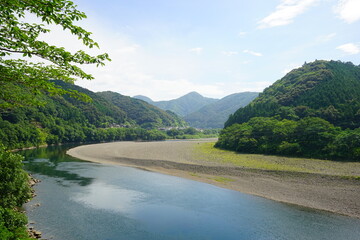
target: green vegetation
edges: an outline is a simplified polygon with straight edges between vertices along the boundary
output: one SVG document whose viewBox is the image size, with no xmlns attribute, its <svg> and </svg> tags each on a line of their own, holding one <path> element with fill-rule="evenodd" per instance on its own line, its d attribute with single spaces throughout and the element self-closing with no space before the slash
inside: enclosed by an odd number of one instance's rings
<svg viewBox="0 0 360 240">
<path fill-rule="evenodd" d="M 136 119 L 129 118 L 127 112 L 110 103 L 105 99 L 92 92 L 74 85 L 65 83 L 60 81 L 53 81 L 58 85 L 67 90 L 73 90 L 86 95 L 92 98 L 92 102 L 86 102 L 66 96 L 49 96 L 42 93 L 41 97 L 47 104 L 43 106 L 34 106 L 26 108 L 17 108 L 10 112 L 0 113 L 0 140 L 7 148 L 11 149 L 52 144 L 79 142 L 98 142 L 111 141 L 134 140 L 163 140 L 167 137 L 163 132 L 156 130 L 145 130 L 136 125 Z"/>
<path fill-rule="evenodd" d="M 49 79 L 58 79 L 70 83 L 74 82 L 75 77 L 85 79 L 92 79 L 93 77 L 83 71 L 78 66 L 82 64 L 88 64 L 103 65 L 105 61 L 110 59 L 106 53 L 96 56 L 91 56 L 80 49 L 77 53 L 68 52 L 64 48 L 51 45 L 46 42 L 39 39 L 40 34 L 47 34 L 51 31 L 46 28 L 44 24 L 54 24 L 60 26 L 69 33 L 76 36 L 86 46 L 90 48 L 98 47 L 98 44 L 90 37 L 91 33 L 73 23 L 87 17 L 85 14 L 76 9 L 76 5 L 72 1 L 62 0 L 50 1 L 46 0 L 30 1 L 6 0 L 2 0 L 0 7 L 0 84 L 1 88 L 0 97 L 0 109 L 12 109 L 18 106 L 37 105 L 43 103 L 36 95 L 41 92 L 46 92 L 53 95 L 63 94 L 65 93 L 82 98 L 87 98 L 72 91 L 66 91 L 55 86 Z M 24 17 L 26 13 L 30 14 L 41 20 L 43 24 L 31 23 L 26 22 Z M 35 56 L 48 61 L 48 64 L 34 63 L 24 60 Z M 8 56 L 12 57 L 4 59 Z M 23 59 L 15 59 L 21 57 Z"/>
<path fill-rule="evenodd" d="M 173 139 L 192 139 L 209 138 L 213 138 L 218 137 L 218 136 L 220 129 L 212 129 L 198 130 L 194 128 L 190 127 L 186 128 L 173 128 L 166 131 L 168 138 Z"/>
<path fill-rule="evenodd" d="M 28 175 L 22 168 L 22 163 L 23 157 L 17 154 L 10 153 L 2 146 L 0 146 L 0 190 L 1 194 L 0 201 L 0 238 L 4 240 L 29 239 L 26 227 L 27 219 L 25 215 L 17 210 L 31 197 L 31 193 L 28 181 L 29 181 Z"/>
<path fill-rule="evenodd" d="M 81 117 L 78 111 L 72 112 L 73 107 L 65 108 L 56 108 L 55 101 L 64 102 L 63 98 L 57 99 L 57 96 L 65 94 L 88 102 L 90 97 L 70 89 L 64 89 L 49 79 L 57 79 L 69 83 L 73 83 L 75 78 L 92 79 L 92 76 L 84 72 L 79 66 L 83 64 L 103 65 L 109 58 L 106 53 L 96 56 L 92 56 L 81 50 L 75 53 L 71 53 L 62 47 L 52 46 L 38 37 L 51 31 L 45 28 L 45 24 L 59 25 L 65 31 L 75 36 L 88 48 L 98 47 L 97 43 L 90 37 L 91 33 L 73 23 L 87 17 L 84 13 L 77 10 L 73 2 L 65 0 L 56 0 L 52 1 L 44 0 L 30 1 L 2 0 L 0 6 L 0 109 L 0 235 L 0 239 L 7 240 L 29 239 L 25 226 L 27 219 L 25 215 L 19 211 L 19 207 L 30 197 L 30 192 L 27 173 L 22 170 L 22 156 L 10 153 L 4 149 L 9 148 L 28 146 L 36 146 L 45 142 L 56 142 L 60 140 L 55 138 L 61 136 L 68 140 L 72 138 L 78 140 L 81 135 L 78 126 L 74 120 Z M 25 15 L 32 15 L 40 20 L 42 24 L 26 22 Z M 30 62 L 31 56 L 46 60 L 47 64 Z M 50 97 L 54 98 L 49 107 L 43 107 Z M 71 125 L 65 125 L 70 121 L 74 121 Z M 47 117 L 55 114 L 54 118 Z M 28 109 L 18 107 L 29 107 Z"/>
<path fill-rule="evenodd" d="M 351 160 L 356 161 L 360 160 L 360 123 L 359 119 L 360 99 L 360 67 L 352 64 L 335 61 L 315 61 L 291 72 L 268 88 L 246 107 L 240 109 L 230 116 L 217 142 L 216 147 L 244 153 L 250 153 L 273 154 L 289 156 L 298 156 L 316 158 Z"/>
<path fill-rule="evenodd" d="M 229 115 L 233 113 L 238 109 L 245 106 L 250 103 L 253 99 L 257 97 L 259 93 L 253 92 L 245 92 L 241 93 L 236 93 L 225 97 L 215 102 L 209 104 L 196 111 L 189 114 L 183 118 L 188 122 L 190 126 L 200 128 L 206 128 L 210 129 L 223 128 L 226 121 Z"/>
<path fill-rule="evenodd" d="M 178 127 L 182 127 L 186 126 L 185 121 L 180 118 L 175 114 L 169 111 L 165 111 L 150 104 L 141 100 L 122 95 L 118 93 L 109 91 L 105 92 L 101 92 L 97 94 L 110 102 L 121 109 L 125 110 L 129 118 L 134 120 L 139 126 L 150 129 L 162 127 L 167 126 Z"/>
<path fill-rule="evenodd" d="M 194 145 L 194 156 L 201 161 L 207 161 L 215 164 L 219 163 L 222 165 L 226 165 L 254 169 L 274 171 L 296 172 L 301 173 L 312 173 L 330 175 L 340 176 L 347 179 L 359 179 L 360 175 L 360 162 L 343 162 L 327 160 L 304 158 L 290 157 L 255 154 L 249 154 L 239 153 L 232 151 L 214 148 L 214 143 L 202 143 Z"/>
<path fill-rule="evenodd" d="M 250 119 L 248 122 L 241 124 L 234 124 L 222 131 L 216 146 L 224 149 L 233 150 L 244 153 L 251 153 L 272 154 L 290 156 L 297 156 L 317 158 L 341 159 L 348 160 L 360 160 L 360 129 L 352 130 L 343 130 L 339 127 L 335 127 L 324 119 L 312 117 L 305 118 L 298 121 L 288 120 L 278 120 L 274 118 L 266 118 L 258 117 Z"/>
<path fill-rule="evenodd" d="M 356 66 L 349 62 L 345 63 L 338 61 L 316 61 L 314 62 L 305 64 L 300 68 L 293 70 L 269 87 L 264 90 L 255 100 L 245 107 L 239 109 L 231 116 L 225 124 L 225 128 L 236 123 L 244 123 L 255 117 L 275 117 L 278 119 L 298 120 L 307 117 L 318 117 L 326 120 L 336 126 L 353 129 L 360 127 L 360 66 Z"/>
<path fill-rule="evenodd" d="M 221 177 L 210 178 L 217 182 L 222 183 L 226 183 L 224 184 L 231 182 L 235 181 L 234 180 L 230 178 L 224 177 L 223 177 L 219 176 Z"/>
</svg>

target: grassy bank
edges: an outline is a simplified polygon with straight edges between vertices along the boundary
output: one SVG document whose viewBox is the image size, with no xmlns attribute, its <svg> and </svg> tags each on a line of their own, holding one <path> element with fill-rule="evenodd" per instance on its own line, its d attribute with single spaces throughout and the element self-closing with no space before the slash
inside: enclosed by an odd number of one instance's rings
<svg viewBox="0 0 360 240">
<path fill-rule="evenodd" d="M 279 156 L 274 156 L 255 154 L 242 154 L 231 151 L 218 149 L 213 147 L 215 143 L 209 142 L 201 143 L 194 145 L 194 155 L 197 159 L 214 163 L 225 164 L 233 166 L 265 170 L 299 172 L 332 175 L 346 177 L 344 178 L 360 179 L 360 162 L 341 162 L 326 160 L 303 158 L 294 158 Z"/>
</svg>

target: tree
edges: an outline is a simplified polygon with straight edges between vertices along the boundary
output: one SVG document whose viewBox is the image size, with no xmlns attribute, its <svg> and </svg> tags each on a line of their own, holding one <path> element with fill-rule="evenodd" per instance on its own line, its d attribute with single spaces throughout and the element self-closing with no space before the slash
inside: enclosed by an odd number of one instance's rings
<svg viewBox="0 0 360 240">
<path fill-rule="evenodd" d="M 90 99 L 84 94 L 80 94 L 73 90 L 65 90 L 54 85 L 49 79 L 56 79 L 72 83 L 78 78 L 85 79 L 93 79 L 91 75 L 84 72 L 78 65 L 85 64 L 90 64 L 103 65 L 106 60 L 110 60 L 108 54 L 105 53 L 97 56 L 92 56 L 81 50 L 74 53 L 72 53 L 61 47 L 51 45 L 48 43 L 39 39 L 40 34 L 49 34 L 50 30 L 46 28 L 44 24 L 53 24 L 61 26 L 65 30 L 76 36 L 82 41 L 84 45 L 90 48 L 99 47 L 97 43 L 89 36 L 92 34 L 81 27 L 74 24 L 73 22 L 86 18 L 86 14 L 76 9 L 73 2 L 65 0 L 2 0 L 0 7 L 0 85 L 1 89 L 0 96 L 0 111 L 5 111 L 18 106 L 35 105 L 42 104 L 41 100 L 36 98 L 37 93 L 42 91 L 51 94 L 66 94 L 86 100 Z M 29 13 L 41 20 L 43 24 L 31 23 L 26 22 L 25 14 Z M 46 61 L 48 64 L 31 62 L 24 59 L 29 59 L 33 57 L 38 57 Z M 20 90 L 26 87 L 26 93 Z"/>
<path fill-rule="evenodd" d="M 1 191 L 0 200 L 0 239 L 8 240 L 23 239 L 28 239 L 25 225 L 27 222 L 26 216 L 15 210 L 19 207 L 31 196 L 30 188 L 28 182 L 28 175 L 22 168 L 22 164 L 23 156 L 9 152 L 0 144 L 0 193 Z"/>
<path fill-rule="evenodd" d="M 66 94 L 85 100 L 91 99 L 85 95 L 73 90 L 66 90 L 54 84 L 53 80 L 61 80 L 72 84 L 77 78 L 86 79 L 93 79 L 91 75 L 84 72 L 78 65 L 89 64 L 103 65 L 106 60 L 110 60 L 106 53 L 93 57 L 82 50 L 72 53 L 61 47 L 51 45 L 39 38 L 41 34 L 46 34 L 51 31 L 43 24 L 53 24 L 61 26 L 65 30 L 78 37 L 84 45 L 91 48 L 100 46 L 90 37 L 91 33 L 73 23 L 87 17 L 77 9 L 73 2 L 65 0 L 1 0 L 0 11 L 0 113 L 7 112 L 18 107 L 45 104 L 41 100 L 42 92 L 52 95 Z M 22 169 L 22 156 L 8 152 L 0 143 L 0 238 L 5 240 L 28 239 L 25 226 L 26 222 L 26 216 L 16 210 L 30 197 L 27 173 Z M 41 20 L 42 24 L 28 23 L 25 14 L 30 14 Z M 77 140 L 85 137 L 74 128 L 73 137 Z M 28 61 L 33 57 L 38 57 L 47 63 L 39 63 Z M 0 140 L 8 136 L 0 131 Z"/>
</svg>

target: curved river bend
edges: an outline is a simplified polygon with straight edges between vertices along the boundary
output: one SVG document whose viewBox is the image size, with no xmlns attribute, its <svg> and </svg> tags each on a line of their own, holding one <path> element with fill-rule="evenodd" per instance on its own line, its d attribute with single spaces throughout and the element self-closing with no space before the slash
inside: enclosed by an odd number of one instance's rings
<svg viewBox="0 0 360 240">
<path fill-rule="evenodd" d="M 337 239 L 359 239 L 360 233 L 360 220 L 320 211 L 288 205 L 199 182 L 142 170 L 127 167 L 104 165 L 77 160 L 66 155 L 65 149 L 58 147 L 51 147 L 42 149 L 28 150 L 23 152 L 26 158 L 25 168 L 42 182 L 35 187 L 38 196 L 25 206 L 28 213 L 29 219 L 35 228 L 43 232 L 43 238 L 57 240 L 113 240 L 162 239 L 166 240 L 179 239 L 210 239 L 238 240 L 245 239 L 283 240 L 292 239 Z"/>
</svg>

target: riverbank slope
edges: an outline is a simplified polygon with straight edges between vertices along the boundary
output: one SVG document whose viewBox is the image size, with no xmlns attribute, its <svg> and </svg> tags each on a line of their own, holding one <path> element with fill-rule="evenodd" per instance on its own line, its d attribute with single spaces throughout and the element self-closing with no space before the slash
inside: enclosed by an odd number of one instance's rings
<svg viewBox="0 0 360 240">
<path fill-rule="evenodd" d="M 115 164 L 140 168 L 204 182 L 230 189 L 278 201 L 316 209 L 329 211 L 354 217 L 360 218 L 360 176 L 360 163 L 344 163 L 321 160 L 288 158 L 271 156 L 238 154 L 211 148 L 215 139 L 205 139 L 201 140 L 148 142 L 120 142 L 86 145 L 71 149 L 66 153 L 79 159 L 106 164 Z"/>
</svg>

